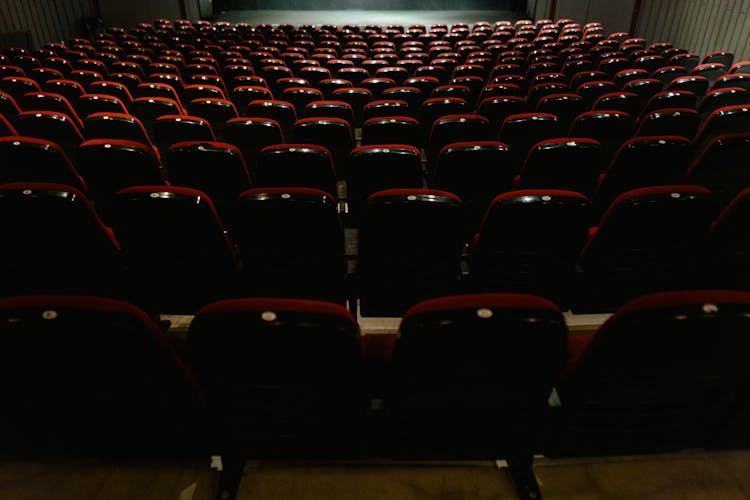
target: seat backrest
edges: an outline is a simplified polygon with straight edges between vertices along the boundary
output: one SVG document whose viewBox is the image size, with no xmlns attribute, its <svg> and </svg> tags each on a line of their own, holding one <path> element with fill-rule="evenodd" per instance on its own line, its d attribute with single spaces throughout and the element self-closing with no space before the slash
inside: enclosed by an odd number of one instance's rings
<svg viewBox="0 0 750 500">
<path fill-rule="evenodd" d="M 588 201 L 584 195 L 571 191 L 545 189 L 512 191 L 496 196 L 488 208 L 473 244 L 471 263 L 471 276 L 482 290 L 497 290 L 530 293 L 546 296 L 560 304 L 569 303 L 571 279 L 577 257 L 586 241 L 589 215 Z"/>
<path fill-rule="evenodd" d="M 7 444 L 17 438 L 26 448 L 30 442 L 50 449 L 69 448 L 115 452 L 126 446 L 141 453 L 146 449 L 159 448 L 173 442 L 175 429 L 188 430 L 180 422 L 193 421 L 190 415 L 200 409 L 200 392 L 195 378 L 170 345 L 165 335 L 152 318 L 130 303 L 97 296 L 65 295 L 29 295 L 0 299 L 0 341 L 2 345 L 2 387 L 5 395 L 3 413 L 13 416 L 15 436 L 3 436 Z M 63 406 L 67 409 L 51 420 L 48 415 Z M 160 424 L 172 420 L 175 427 Z"/>
<path fill-rule="evenodd" d="M 747 385 L 750 380 L 750 370 L 742 355 L 750 346 L 747 321 L 750 296 L 747 292 L 720 290 L 693 290 L 661 293 L 640 297 L 624 305 L 600 328 L 576 360 L 570 364 L 556 386 L 564 410 L 570 421 L 565 435 L 576 437 L 573 443 L 577 453 L 639 453 L 708 446 L 729 419 L 747 399 Z"/>
<path fill-rule="evenodd" d="M 685 138 L 674 136 L 654 136 L 652 137 L 637 137 L 629 140 L 620 148 L 600 180 L 593 198 L 594 210 L 593 214 L 596 223 L 617 196 L 632 189 L 643 187 L 672 184 L 676 184 L 682 181 L 689 165 L 690 142 Z"/>
<path fill-rule="evenodd" d="M 395 423 L 393 429 L 398 435 L 399 450 L 429 456 L 443 455 L 494 456 L 531 451 L 534 434 L 539 432 L 539 426 L 550 390 L 563 364 L 568 331 L 559 308 L 552 302 L 532 295 L 488 293 L 441 297 L 417 303 L 405 313 L 400 326 L 400 335 L 394 349 L 392 361 L 393 381 L 388 401 Z"/>
<path fill-rule="evenodd" d="M 712 191 L 718 204 L 723 207 L 740 191 L 750 185 L 750 178 L 743 167 L 750 149 L 750 131 L 720 135 L 711 140 L 695 158 L 688 171 L 685 178 L 686 182 L 704 186 Z"/>
<path fill-rule="evenodd" d="M 171 146 L 165 160 L 165 166 L 170 180 L 173 185 L 193 188 L 208 194 L 222 214 L 228 207 L 233 205 L 240 193 L 251 187 L 251 181 L 241 151 L 231 144 L 221 142 L 183 141 Z"/>
<path fill-rule="evenodd" d="M 242 449 L 248 447 L 257 455 L 316 456 L 335 455 L 340 449 L 353 446 L 353 432 L 361 432 L 362 402 L 360 336 L 356 322 L 345 308 L 336 304 L 311 300 L 276 298 L 245 298 L 214 302 L 200 309 L 190 326 L 187 343 L 195 372 L 205 389 L 207 402 L 222 437 Z"/>
<path fill-rule="evenodd" d="M 580 192 L 589 198 L 595 189 L 599 174 L 605 167 L 603 151 L 600 143 L 594 139 L 569 137 L 541 141 L 532 148 L 527 157 L 519 176 L 518 187 L 522 189 L 559 189 Z"/>
<path fill-rule="evenodd" d="M 0 169 L 0 183 L 4 183 L 21 181 L 28 182 L 44 182 L 66 184 L 86 192 L 87 186 L 63 150 L 55 143 L 50 140 L 19 136 L 9 136 L 0 138 L 0 154 L 4 160 Z"/>
<path fill-rule="evenodd" d="M 360 303 L 365 315 L 370 311 L 387 312 L 389 316 L 401 314 L 409 306 L 422 299 L 443 294 L 454 287 L 459 271 L 459 264 L 464 237 L 461 200 L 455 194 L 443 191 L 427 189 L 390 189 L 374 193 L 368 197 L 367 204 L 363 212 L 358 237 L 359 262 L 358 269 L 363 282 Z"/>
<path fill-rule="evenodd" d="M 67 185 L 35 182 L 14 182 L 0 186 L 0 214 L 5 243 L 2 247 L 3 285 L 3 294 L 42 293 L 64 293 L 73 291 L 93 293 L 112 293 L 118 284 L 118 274 L 121 270 L 120 248 L 110 229 L 104 225 L 84 194 L 76 188 Z"/>
</svg>

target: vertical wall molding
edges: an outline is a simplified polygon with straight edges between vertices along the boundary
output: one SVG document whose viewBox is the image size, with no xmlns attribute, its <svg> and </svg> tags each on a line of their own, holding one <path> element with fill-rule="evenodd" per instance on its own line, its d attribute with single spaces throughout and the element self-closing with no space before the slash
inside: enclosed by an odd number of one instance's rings
<svg viewBox="0 0 750 500">
<path fill-rule="evenodd" d="M 750 59 L 750 0 L 642 0 L 639 18 L 634 34 L 651 42 L 667 41 L 701 56 L 713 51 L 727 50 L 735 53 L 735 61 Z"/>
<path fill-rule="evenodd" d="M 81 27 L 81 20 L 86 17 L 93 17 L 97 16 L 95 3 L 91 0 L 3 0 L 2 13 L 0 17 L 0 34 L 6 35 L 24 32 L 28 32 L 31 48 L 39 48 L 49 41 L 66 40 L 79 34 Z"/>
</svg>

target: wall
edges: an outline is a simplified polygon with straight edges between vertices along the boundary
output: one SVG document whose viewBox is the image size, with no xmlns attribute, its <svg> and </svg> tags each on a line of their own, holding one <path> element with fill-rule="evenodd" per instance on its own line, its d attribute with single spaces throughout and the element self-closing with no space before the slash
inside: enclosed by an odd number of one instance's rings
<svg viewBox="0 0 750 500">
<path fill-rule="evenodd" d="M 553 19 L 570 18 L 582 24 L 595 21 L 601 22 L 608 33 L 622 31 L 629 32 L 636 0 L 603 1 L 599 0 L 557 0 Z M 549 0 L 535 0 L 527 5 L 529 13 L 534 19 L 551 18 L 551 10 L 553 2 Z"/>
<path fill-rule="evenodd" d="M 180 0 L 164 0 L 160 1 L 146 0 L 99 0 L 101 10 L 102 18 L 105 24 L 126 27 L 131 27 L 141 22 L 150 22 L 158 18 L 177 19 L 181 18 Z"/>
<path fill-rule="evenodd" d="M 62 41 L 81 34 L 81 19 L 95 16 L 95 8 L 92 0 L 2 0 L 0 8 L 0 33 L 4 38 L 11 33 L 29 31 L 28 45 L 32 48 L 38 48 L 50 41 Z M 23 38 L 6 44 L 23 44 Z"/>
<path fill-rule="evenodd" d="M 709 52 L 719 50 L 727 50 L 735 53 L 735 61 L 750 60 L 750 0 L 643 0 L 635 34 L 646 39 L 650 42 L 667 41 L 702 56 Z"/>
</svg>

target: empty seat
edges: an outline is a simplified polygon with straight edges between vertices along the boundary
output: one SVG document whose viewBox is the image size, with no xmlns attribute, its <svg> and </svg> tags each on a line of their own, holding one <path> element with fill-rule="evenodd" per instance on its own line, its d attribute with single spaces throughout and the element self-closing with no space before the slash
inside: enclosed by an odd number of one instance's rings
<svg viewBox="0 0 750 500">
<path fill-rule="evenodd" d="M 747 398 L 748 366 L 742 354 L 748 346 L 747 326 L 750 297 L 746 292 L 719 290 L 691 290 L 666 292 L 640 297 L 625 304 L 591 337 L 570 338 L 571 361 L 556 385 L 563 423 L 559 432 L 563 435 L 562 452 L 585 455 L 659 452 L 710 447 Z"/>
<path fill-rule="evenodd" d="M 567 329 L 560 310 L 550 301 L 532 295 L 491 293 L 441 297 L 416 304 L 406 312 L 401 322 L 392 360 L 393 382 L 388 403 L 393 416 L 392 443 L 401 454 L 410 457 L 506 457 L 512 460 L 533 454 L 535 438 L 541 429 L 547 396 L 564 361 Z"/>
<path fill-rule="evenodd" d="M 219 138 L 223 137 L 225 124 L 229 121 L 239 117 L 237 110 L 232 102 L 226 99 L 202 98 L 204 99 L 196 99 L 187 104 L 187 112 L 191 115 L 200 117 L 209 121 L 217 137 Z"/>
<path fill-rule="evenodd" d="M 521 189 L 553 189 L 568 190 L 578 192 L 588 197 L 593 193 L 598 180 L 598 176 L 605 168 L 602 148 L 599 142 L 593 139 L 583 138 L 558 138 L 541 141 L 531 149 L 516 182 L 516 186 Z"/>
<path fill-rule="evenodd" d="M 273 100 L 273 95 L 269 89 L 265 87 L 255 86 L 238 86 L 233 89 L 231 93 L 231 99 L 238 111 L 244 114 L 248 104 L 253 101 L 260 100 Z M 255 115 L 246 115 L 250 117 Z"/>
<path fill-rule="evenodd" d="M 57 144 L 65 151 L 66 155 L 74 161 L 77 148 L 83 141 L 83 137 L 79 128 L 74 119 L 62 113 L 47 111 L 23 111 L 18 114 L 13 123 L 17 132 L 22 135 L 51 141 Z"/>
<path fill-rule="evenodd" d="M 452 143 L 444 147 L 440 153 L 429 183 L 430 187 L 454 193 L 461 198 L 465 211 L 464 226 L 468 236 L 472 235 L 477 229 L 486 210 L 493 198 L 499 194 L 512 189 L 513 177 L 520 167 L 514 163 L 514 158 L 506 145 L 496 141 L 473 141 Z"/>
<path fill-rule="evenodd" d="M 20 101 L 24 94 L 31 92 L 40 92 L 41 90 L 40 86 L 33 80 L 29 78 L 20 76 L 7 76 L 0 79 L 0 91 L 4 92 L 12 96 L 16 101 Z"/>
<path fill-rule="evenodd" d="M 303 111 L 307 105 L 312 102 L 325 100 L 321 91 L 315 88 L 309 87 L 302 87 L 296 86 L 285 89 L 281 92 L 277 93 L 277 98 L 292 104 L 297 112 L 298 115 L 302 115 Z M 334 98 L 338 100 L 338 96 Z"/>
<path fill-rule="evenodd" d="M 690 73 L 692 76 L 702 76 L 707 79 L 710 87 L 722 76 L 726 73 L 728 67 L 720 63 L 706 63 L 695 66 Z"/>
<path fill-rule="evenodd" d="M 665 90 L 674 90 L 676 91 L 681 90 L 693 92 L 699 99 L 705 95 L 709 88 L 709 82 L 707 78 L 697 75 L 687 75 L 689 76 L 679 77 L 674 79 L 668 84 Z"/>
<path fill-rule="evenodd" d="M 235 118 L 227 121 L 224 131 L 224 141 L 237 147 L 241 152 L 252 179 L 254 175 L 254 167 L 257 162 L 257 156 L 260 150 L 267 146 L 285 143 L 285 137 L 279 123 L 274 120 L 266 118 Z"/>
<path fill-rule="evenodd" d="M 192 188 L 206 193 L 222 215 L 226 224 L 230 224 L 227 215 L 232 208 L 239 194 L 251 187 L 251 181 L 241 152 L 237 147 L 227 143 L 217 142 L 188 141 L 177 143 L 171 146 L 165 159 L 165 165 L 170 180 L 173 185 Z"/>
<path fill-rule="evenodd" d="M 158 151 L 151 141 L 150 137 L 143 125 L 138 118 L 127 114 L 101 112 L 90 115 L 84 120 L 84 132 L 86 140 L 95 139 L 119 139 L 143 143 L 153 147 L 155 151 Z"/>
<path fill-rule="evenodd" d="M 16 116 L 22 111 L 15 100 L 11 95 L 4 92 L 0 91 L 0 113 L 7 119 L 11 121 L 15 120 Z"/>
<path fill-rule="evenodd" d="M 641 119 L 634 136 L 636 137 L 666 135 L 679 136 L 692 140 L 697 132 L 700 125 L 700 118 L 698 112 L 692 109 L 684 108 L 666 108 L 650 112 Z"/>
<path fill-rule="evenodd" d="M 705 262 L 701 267 L 705 276 L 706 286 L 735 289 L 750 290 L 750 241 L 746 230 L 750 214 L 750 188 L 745 188 L 737 194 L 727 206 L 721 212 L 712 225 L 710 234 Z"/>
<path fill-rule="evenodd" d="M 155 142 L 160 152 L 161 156 L 165 156 L 170 146 L 178 142 L 191 141 L 204 141 L 211 142 L 216 140 L 209 122 L 205 119 L 198 117 L 182 115 L 165 115 L 157 118 L 153 125 Z"/>
<path fill-rule="evenodd" d="M 642 187 L 675 184 L 681 183 L 689 166 L 690 144 L 686 138 L 674 136 L 655 136 L 651 137 L 639 137 L 630 139 L 620 148 L 600 180 L 592 201 L 592 221 L 597 222 L 615 198 L 626 191 Z"/>
<path fill-rule="evenodd" d="M 123 102 L 118 98 L 113 96 L 102 94 L 83 94 L 77 99 L 76 106 L 80 117 L 85 118 L 93 113 L 102 112 L 129 113 Z"/>
<path fill-rule="evenodd" d="M 361 432 L 361 359 L 358 328 L 350 313 L 343 306 L 319 301 L 283 298 L 244 298 L 211 303 L 200 309 L 191 323 L 187 342 L 194 370 L 204 385 L 215 441 L 219 447 L 240 449 L 255 456 L 333 456 L 353 449 L 355 432 Z"/>
<path fill-rule="evenodd" d="M 750 132 L 721 135 L 713 139 L 693 161 L 684 179 L 688 183 L 701 185 L 711 190 L 717 203 L 722 207 L 726 206 L 739 192 L 750 185 L 750 176 L 745 166 L 747 156 L 750 152 Z"/>
<path fill-rule="evenodd" d="M 592 111 L 620 111 L 625 113 L 632 117 L 638 117 L 640 110 L 640 100 L 636 93 L 629 92 L 611 92 L 603 95 L 596 100 L 592 107 Z"/>
<path fill-rule="evenodd" d="M 3 295 L 18 295 L 32 293 L 85 293 L 109 295 L 117 293 L 122 270 L 118 244 L 111 232 L 101 221 L 84 194 L 74 187 L 61 184 L 26 182 L 2 184 L 0 191 L 0 224 L 5 238 L 0 252 L 4 279 L 1 287 Z"/>
<path fill-rule="evenodd" d="M 336 199 L 328 193 L 314 188 L 294 187 L 267 187 L 248 190 L 241 194 L 237 202 L 231 234 L 243 260 L 241 291 L 258 296 L 315 298 L 343 303 L 345 268 L 343 254 L 343 230 L 337 211 Z"/>
<path fill-rule="evenodd" d="M 112 201 L 109 218 L 128 264 L 127 291 L 132 301 L 151 311 L 175 314 L 190 314 L 207 302 L 231 295 L 234 285 L 236 266 L 234 251 L 212 202 L 205 193 L 191 188 L 159 186 L 139 186 L 120 190 Z"/>
<path fill-rule="evenodd" d="M 741 88 L 730 87 L 709 91 L 703 98 L 698 106 L 698 110 L 702 120 L 706 119 L 715 111 L 723 107 L 735 105 L 740 105 L 747 104 L 750 96 L 748 90 Z"/>
<path fill-rule="evenodd" d="M 576 117 L 567 134 L 571 137 L 583 137 L 597 140 L 603 147 L 603 160 L 606 165 L 625 141 L 630 138 L 634 127 L 633 117 L 624 112 L 603 110 L 586 112 Z"/>
<path fill-rule="evenodd" d="M 347 102 L 352 107 L 353 115 L 354 113 L 355 126 L 361 126 L 363 119 L 363 110 L 366 104 L 370 102 L 374 99 L 372 93 L 369 89 L 360 87 L 353 87 L 349 88 L 345 88 L 337 89 L 332 92 L 331 98 L 340 101 Z"/>
<path fill-rule="evenodd" d="M 695 147 L 698 152 L 702 151 L 712 140 L 719 136 L 724 134 L 743 133 L 750 132 L 750 105 L 733 105 L 720 108 L 712 113 L 704 123 L 695 138 L 694 143 Z"/>
<path fill-rule="evenodd" d="M 552 114 L 558 117 L 560 121 L 560 126 L 565 130 L 569 129 L 570 125 L 577 116 L 587 110 L 584 105 L 583 98 L 575 94 L 553 94 L 544 97 L 538 101 L 536 112 Z"/>
<path fill-rule="evenodd" d="M 255 185 L 261 187 L 278 187 L 289 186 L 306 187 L 320 189 L 336 197 L 336 179 L 330 154 L 326 148 L 311 144 L 278 144 L 265 147 L 259 153 L 255 167 L 253 180 Z"/>
<path fill-rule="evenodd" d="M 500 128 L 498 140 L 509 146 L 514 158 L 514 162 L 519 166 L 519 170 L 530 150 L 534 145 L 544 140 L 562 136 L 566 133 L 560 126 L 560 122 L 555 115 L 544 113 L 521 113 L 507 117 Z"/>
<path fill-rule="evenodd" d="M 18 134 L 13 127 L 7 119 L 0 112 L 0 137 L 5 136 L 14 136 Z"/>
<path fill-rule="evenodd" d="M 99 202 L 104 202 L 122 188 L 140 185 L 165 185 L 166 181 L 160 167 L 159 161 L 152 148 L 142 143 L 115 139 L 94 139 L 83 142 L 79 148 L 77 156 L 78 170 L 85 180 L 94 201 Z M 107 203 L 97 204 L 98 208 Z"/>
<path fill-rule="evenodd" d="M 471 259 L 472 286 L 475 290 L 531 293 L 544 296 L 567 308 L 572 301 L 572 280 L 577 257 L 586 241 L 588 225 L 588 202 L 584 195 L 572 191 L 540 189 L 512 191 L 496 196 L 488 208 L 473 244 Z"/>
<path fill-rule="evenodd" d="M 426 153 L 429 164 L 434 166 L 443 147 L 455 142 L 478 141 L 490 140 L 493 139 L 488 119 L 480 115 L 474 114 L 460 114 L 456 115 L 446 115 L 439 118 L 435 121 L 432 128 Z"/>
<path fill-rule="evenodd" d="M 697 96 L 691 92 L 685 91 L 662 91 L 653 96 L 643 109 L 642 114 L 644 115 L 653 111 L 669 108 L 680 108 L 695 109 L 697 104 Z"/>
<path fill-rule="evenodd" d="M 101 81 L 92 83 L 86 90 L 89 94 L 107 95 L 118 98 L 126 106 L 132 102 L 133 98 L 128 87 L 121 83 L 110 81 Z M 53 92 L 56 90 L 47 90 Z M 69 101 L 72 98 L 68 97 Z M 84 115 L 83 118 L 88 115 Z"/>
<path fill-rule="evenodd" d="M 709 190 L 701 186 L 683 185 L 669 185 L 636 189 L 622 194 L 613 201 L 597 227 L 590 232 L 589 239 L 580 256 L 580 264 L 583 274 L 581 282 L 582 295 L 579 304 L 579 310 L 608 310 L 638 295 L 655 291 L 685 289 L 696 286 L 696 260 L 708 234 L 709 225 L 715 214 L 715 206 Z"/>
<path fill-rule="evenodd" d="M 419 189 L 393 189 L 376 192 L 368 197 L 359 232 L 358 249 L 359 253 L 358 272 L 360 283 L 360 311 L 363 316 L 396 316 L 401 314 L 410 306 L 423 299 L 448 294 L 456 289 L 463 238 L 461 201 L 456 195 L 443 191 Z"/>
<path fill-rule="evenodd" d="M 314 144 L 327 148 L 332 158 L 337 177 L 346 178 L 346 163 L 350 152 L 354 144 L 354 139 L 351 127 L 345 120 L 338 118 L 318 118 L 313 117 L 300 119 L 295 123 L 293 134 L 295 142 Z"/>
<path fill-rule="evenodd" d="M 5 395 L 2 409 L 10 426 L 4 426 L 3 438 L 7 449 L 21 451 L 68 452 L 73 449 L 85 453 L 116 455 L 122 453 L 173 453 L 194 429 L 197 420 L 193 417 L 200 408 L 200 390 L 194 376 L 178 357 L 158 324 L 137 307 L 122 301 L 98 296 L 45 294 L 12 297 L 0 299 L 0 338 L 2 342 L 2 389 Z M 65 195 L 58 201 L 72 209 L 76 202 Z M 166 427 L 159 422 L 173 422 Z"/>
<path fill-rule="evenodd" d="M 347 121 L 353 130 L 354 124 L 354 117 L 352 107 L 347 103 L 342 101 L 328 100 L 323 101 L 315 101 L 308 104 L 306 106 L 302 111 L 302 115 L 305 117 L 326 117 L 339 118 Z"/>
<path fill-rule="evenodd" d="M 81 124 L 80 118 L 67 98 L 59 94 L 44 92 L 32 92 L 24 94 L 18 103 L 21 109 L 25 111 L 45 111 L 61 113 L 66 115 L 73 120 L 76 125 L 80 128 Z"/>
<path fill-rule="evenodd" d="M 55 143 L 45 139 L 38 139 L 30 137 L 10 136 L 0 138 L 0 156 L 3 160 L 0 170 L 0 184 L 23 181 L 28 182 L 43 182 L 70 185 L 86 193 L 86 186 L 83 180 L 63 150 Z"/>
<path fill-rule="evenodd" d="M 421 143 L 420 130 L 420 124 L 416 119 L 408 116 L 390 116 L 386 117 L 372 118 L 364 122 L 362 128 L 362 145 L 393 144 L 404 144 L 416 147 L 420 147 Z"/>
<path fill-rule="evenodd" d="M 423 176 L 419 150 L 415 147 L 403 144 L 381 144 L 355 147 L 350 154 L 348 165 L 347 194 L 350 215 L 357 220 L 364 209 L 368 197 L 375 192 L 387 189 L 404 188 L 421 188 L 423 184 Z"/>
</svg>

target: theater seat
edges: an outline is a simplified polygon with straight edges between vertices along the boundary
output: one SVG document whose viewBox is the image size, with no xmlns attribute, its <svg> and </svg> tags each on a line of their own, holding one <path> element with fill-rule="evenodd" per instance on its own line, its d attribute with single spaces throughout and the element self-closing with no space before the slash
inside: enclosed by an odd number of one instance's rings
<svg viewBox="0 0 750 500">
<path fill-rule="evenodd" d="M 127 296 L 146 310 L 169 314 L 190 314 L 207 302 L 232 295 L 236 275 L 236 259 L 234 250 L 210 198 L 204 192 L 184 187 L 154 186 L 138 186 L 119 191 L 111 203 L 110 219 L 128 266 Z"/>
<path fill-rule="evenodd" d="M 712 224 L 707 249 L 706 259 L 702 261 L 701 270 L 704 275 L 706 286 L 737 289 L 750 290 L 750 240 L 746 229 L 750 220 L 750 188 L 745 188 L 736 195 L 729 204 L 725 207 Z"/>
<path fill-rule="evenodd" d="M 351 454 L 357 448 L 356 434 L 360 433 L 364 406 L 362 398 L 360 338 L 357 325 L 349 312 L 342 306 L 320 301 L 278 298 L 244 298 L 211 303 L 200 309 L 191 323 L 187 338 L 192 367 L 205 389 L 210 418 L 212 443 L 216 449 L 238 450 L 255 457 L 332 457 Z"/>
<path fill-rule="evenodd" d="M 391 389 L 388 407 L 393 416 L 392 441 L 397 455 L 433 459 L 442 457 L 479 458 L 501 457 L 512 458 L 532 453 L 538 445 L 535 439 L 540 433 L 550 390 L 563 365 L 568 331 L 560 311 L 554 303 L 533 295 L 488 293 L 441 297 L 418 303 L 405 312 L 399 328 L 400 334 L 393 352 Z"/>
<path fill-rule="evenodd" d="M 565 454 L 637 454 L 707 447 L 711 445 L 730 420 L 747 401 L 750 370 L 744 354 L 750 346 L 750 338 L 747 334 L 750 308 L 750 294 L 738 291 L 716 290 L 689 290 L 658 293 L 640 297 L 625 304 L 591 338 L 576 359 L 572 359 L 556 385 L 563 425 L 558 430 L 563 439 L 558 452 Z"/>
<path fill-rule="evenodd" d="M 613 201 L 598 226 L 590 230 L 589 239 L 580 256 L 581 280 L 581 294 L 578 310 L 609 310 L 636 296 L 656 291 L 692 288 L 697 284 L 696 261 L 707 238 L 710 223 L 715 215 L 715 205 L 709 190 L 701 186 L 687 185 L 667 185 L 635 189 L 622 194 Z"/>
<path fill-rule="evenodd" d="M 544 296 L 566 308 L 570 305 L 572 298 L 572 280 L 578 255 L 586 242 L 589 213 L 588 201 L 584 195 L 571 191 L 540 189 L 512 191 L 497 196 L 490 205 L 474 239 L 471 256 L 472 289 L 480 291 L 495 291 L 529 293 Z"/>
<path fill-rule="evenodd" d="M 4 277 L 0 286 L 0 293 L 6 296 L 30 293 L 89 293 L 111 295 L 119 292 L 122 264 L 119 245 L 109 228 L 104 225 L 83 193 L 74 187 L 60 184 L 33 182 L 16 182 L 0 185 L 0 226 L 4 240 L 0 253 L 0 267 Z"/>
<path fill-rule="evenodd" d="M 653 136 L 651 137 L 636 137 L 627 141 L 619 150 L 600 179 L 592 201 L 593 205 L 592 221 L 596 223 L 616 197 L 629 190 L 643 187 L 681 183 L 688 168 L 690 144 L 687 138 L 674 136 Z"/>
<path fill-rule="evenodd" d="M 115 457 L 120 453 L 136 453 L 141 456 L 195 449 L 199 438 L 194 432 L 201 403 L 201 395 L 195 377 L 178 357 L 158 325 L 140 309 L 123 301 L 95 296 L 47 295 L 18 296 L 0 299 L 0 386 L 3 392 L 2 412 L 12 432 L 3 431 L 3 449 L 26 453 L 35 450 L 70 453 L 97 453 Z"/>
<path fill-rule="evenodd" d="M 250 189 L 241 194 L 237 202 L 232 229 L 232 238 L 237 245 L 243 262 L 241 290 L 249 295 L 283 297 L 303 297 L 344 303 L 344 291 L 345 266 L 343 250 L 343 228 L 337 212 L 336 199 L 328 193 L 317 189 L 298 187 L 271 187 Z"/>
<path fill-rule="evenodd" d="M 209 196 L 226 224 L 232 223 L 228 217 L 240 193 L 252 186 L 251 180 L 241 152 L 238 148 L 230 144 L 221 142 L 187 141 L 177 143 L 171 146 L 165 160 L 165 167 L 172 185 L 192 188 L 204 192 Z"/>
<path fill-rule="evenodd" d="M 358 263 L 360 307 L 363 316 L 398 316 L 415 303 L 426 298 L 449 294 L 458 288 L 459 264 L 463 243 L 462 210 L 460 197 L 445 191 L 422 189 L 390 189 L 377 192 L 368 197 L 360 228 L 358 245 L 359 257 Z"/>
<path fill-rule="evenodd" d="M 702 152 L 696 157 L 686 174 L 684 181 L 688 183 L 704 186 L 711 190 L 718 204 L 722 207 L 726 206 L 736 194 L 746 187 L 750 186 L 750 176 L 744 166 L 750 150 L 750 131 L 742 133 L 732 133 L 721 135 L 710 141 Z"/>
</svg>

